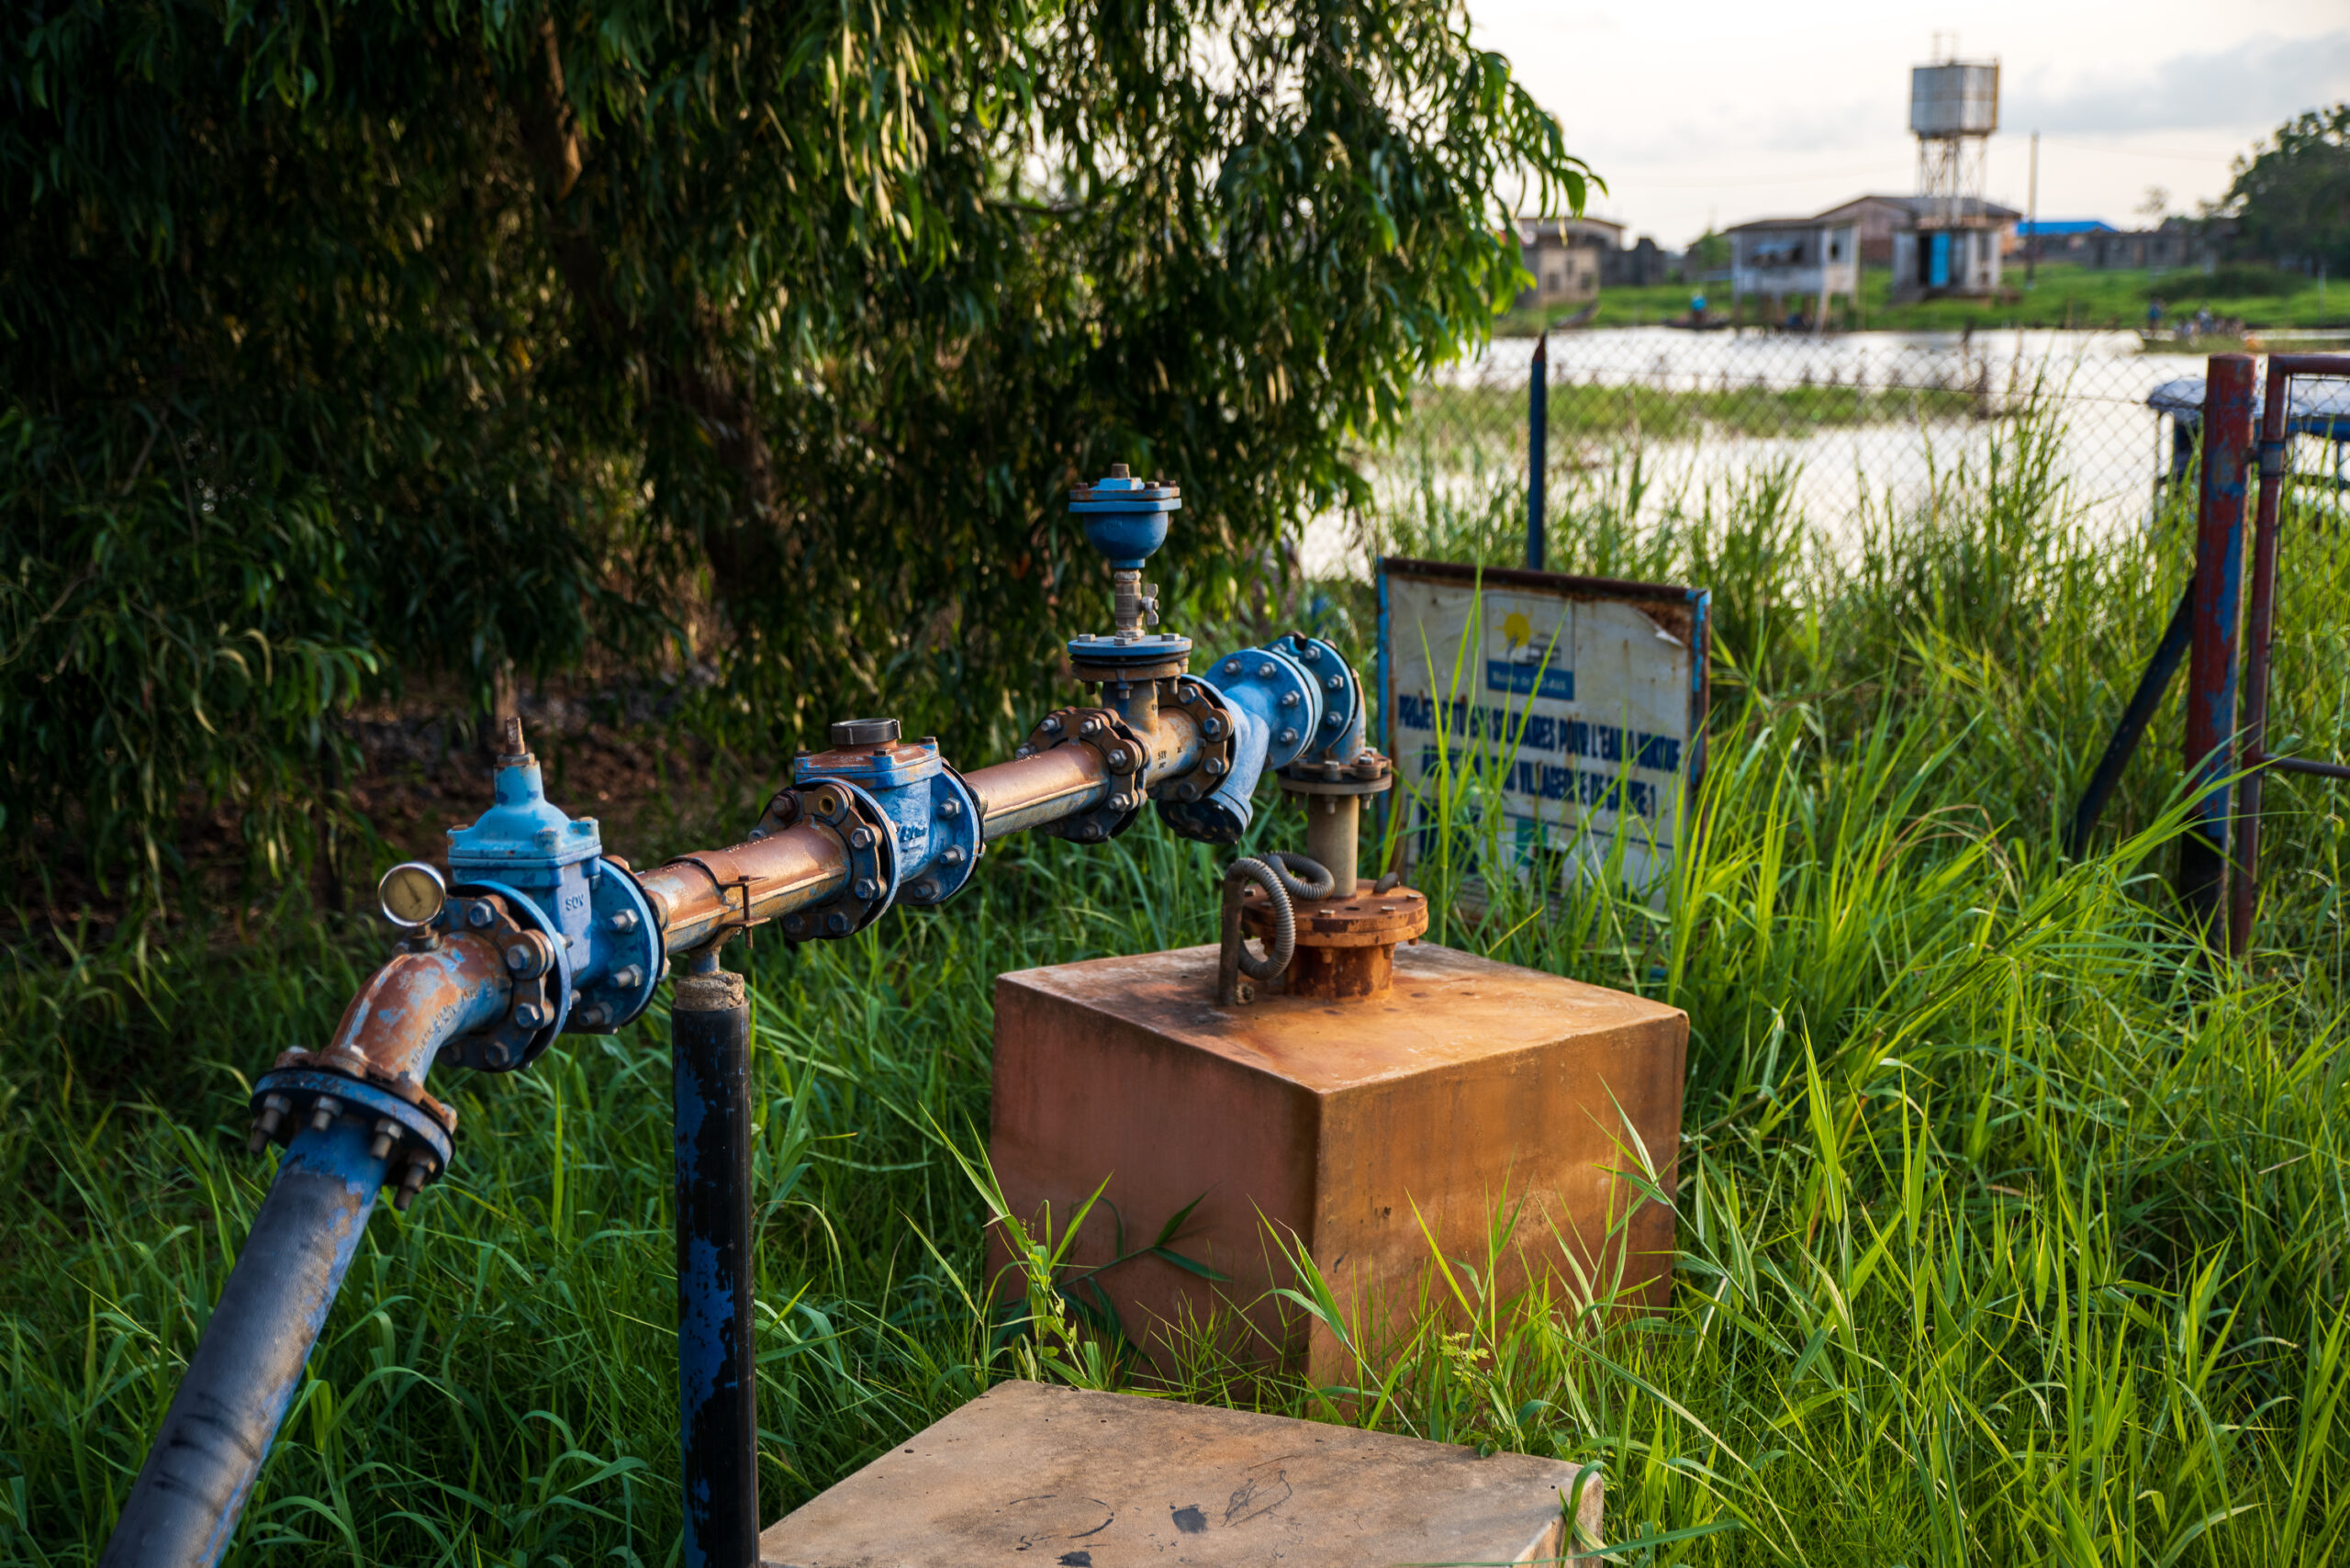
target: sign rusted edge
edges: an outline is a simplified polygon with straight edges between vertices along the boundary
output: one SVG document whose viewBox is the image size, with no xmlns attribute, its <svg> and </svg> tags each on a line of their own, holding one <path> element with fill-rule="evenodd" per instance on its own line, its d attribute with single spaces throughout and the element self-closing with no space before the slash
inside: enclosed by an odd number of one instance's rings
<svg viewBox="0 0 2350 1568">
<path fill-rule="evenodd" d="M 1693 650 L 1686 792 L 1693 831 L 1703 831 L 1695 809 L 1709 760 L 1706 724 L 1710 706 L 1710 588 L 1509 567 L 1479 566 L 1397 556 L 1381 556 L 1376 563 L 1376 657 L 1380 746 L 1393 756 L 1398 745 L 1393 731 L 1390 579 L 1394 576 L 1481 588 L 1487 584 L 1538 590 L 1569 599 L 1628 601 Z M 1396 791 L 1375 796 L 1379 835 L 1383 842 Z"/>
</svg>

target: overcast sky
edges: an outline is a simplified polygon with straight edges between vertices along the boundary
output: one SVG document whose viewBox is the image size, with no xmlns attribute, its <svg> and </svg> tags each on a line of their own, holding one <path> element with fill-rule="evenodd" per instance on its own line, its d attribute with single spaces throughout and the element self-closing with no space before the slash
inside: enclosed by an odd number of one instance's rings
<svg viewBox="0 0 2350 1568">
<path fill-rule="evenodd" d="M 1908 193 L 1915 185 L 1915 143 L 1907 131 L 1908 68 L 1932 59 L 1935 31 L 1955 29 L 1961 59 L 1998 58 L 2002 66 L 2001 132 L 1990 140 L 1986 195 L 2022 211 L 2027 204 L 2029 132 L 2042 131 L 2038 210 L 2043 218 L 2092 218 L 2132 227 L 2150 186 L 2164 186 L 2176 211 L 2224 192 L 2232 159 L 2295 112 L 2350 96 L 2350 8 L 2341 0 L 2154 0 L 2091 5 L 2079 0 L 1980 0 L 1970 6 L 1820 0 L 1794 7 L 1711 0 L 1599 6 L 1585 0 L 1469 0 L 1477 40 L 1509 56 L 1518 78 L 1565 124 L 1569 144 L 1610 186 L 1590 207 L 1676 249 L 1708 225 L 1815 211 L 1863 192 Z"/>
</svg>

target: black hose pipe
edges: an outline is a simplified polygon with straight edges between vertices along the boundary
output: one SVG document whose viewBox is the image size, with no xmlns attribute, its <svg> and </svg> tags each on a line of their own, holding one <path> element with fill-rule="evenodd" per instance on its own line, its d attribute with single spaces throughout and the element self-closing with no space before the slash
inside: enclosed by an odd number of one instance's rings
<svg viewBox="0 0 2350 1568">
<path fill-rule="evenodd" d="M 363 1120 L 346 1117 L 294 1137 L 100 1559 L 100 1568 L 211 1568 L 225 1553 L 263 1459 L 294 1395 L 384 1182 L 389 1159 L 371 1154 L 375 1137 Z"/>
</svg>

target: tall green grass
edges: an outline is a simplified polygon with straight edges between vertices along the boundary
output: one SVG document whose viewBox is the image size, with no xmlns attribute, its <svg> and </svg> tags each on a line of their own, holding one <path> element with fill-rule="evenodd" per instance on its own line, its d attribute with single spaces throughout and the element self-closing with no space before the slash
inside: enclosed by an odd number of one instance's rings
<svg viewBox="0 0 2350 1568">
<path fill-rule="evenodd" d="M 1488 877 L 1486 915 L 1438 935 L 1502 958 L 1663 997 L 1693 1019 L 1673 1309 L 1628 1321 L 1551 1295 L 1496 1299 L 1484 1258 L 1430 1259 L 1423 1325 L 1396 1343 L 1366 1341 L 1344 1392 L 1239 1378 L 1203 1357 L 1181 1373 L 1192 1394 L 1578 1461 L 1604 1474 L 1615 1560 L 1651 1563 L 2324 1562 L 2350 1551 L 2344 1236 L 2350 1236 L 2340 787 L 2301 778 L 2272 784 L 2268 895 L 2252 962 L 2212 966 L 2178 928 L 2163 881 L 2178 818 L 2176 700 L 2131 770 L 2089 858 L 2065 860 L 2058 832 L 2185 575 L 2183 520 L 2121 539 L 2080 531 L 2044 424 L 2024 418 L 1922 509 L 1874 511 L 1857 543 L 1830 552 L 1774 471 L 1711 494 L 1659 495 L 1628 463 L 1554 496 L 1553 558 L 1585 569 L 1711 581 L 1719 635 L 1711 766 L 1668 898 L 1653 902 L 1597 882 Z M 232 1552 L 238 1563 L 672 1563 L 677 1532 L 666 1031 L 658 1017 L 613 1040 L 574 1039 L 524 1076 L 452 1078 L 464 1125 L 454 1171 L 408 1215 L 378 1214 Z M 991 851 L 973 896 L 842 944 L 744 952 L 755 999 L 764 1506 L 779 1514 L 998 1378 L 1025 1371 L 1099 1382 L 1107 1367 L 1001 1330 L 978 1309 L 987 1198 L 970 1169 L 986 1120 L 990 976 L 1009 969 L 1212 939 L 1214 856 L 1145 827 L 1101 850 L 1038 841 Z M 321 1036 L 381 943 L 288 905 L 260 936 L 16 957 L 0 988 L 0 1563 L 92 1561 L 268 1179 L 241 1151 L 243 1086 L 278 1047 Z M 2308 755 L 2344 754 L 2350 563 L 2301 515 L 2282 609 L 2276 727 Z M 1419 553 L 1507 559 L 1505 464 L 1486 493 L 1448 483 L 1380 524 Z M 1460 833 L 1492 831 L 1475 775 L 1446 792 Z"/>
</svg>

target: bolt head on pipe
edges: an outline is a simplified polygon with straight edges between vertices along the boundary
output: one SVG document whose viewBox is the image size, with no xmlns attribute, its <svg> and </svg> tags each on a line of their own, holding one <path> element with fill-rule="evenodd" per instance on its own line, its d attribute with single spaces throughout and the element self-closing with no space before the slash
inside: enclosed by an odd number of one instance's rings
<svg viewBox="0 0 2350 1568">
<path fill-rule="evenodd" d="M 490 925 L 495 918 L 495 913 L 487 903 L 476 902 L 469 906 L 466 915 L 466 924 L 474 929 L 484 929 Z"/>
<path fill-rule="evenodd" d="M 639 923 L 637 914 L 632 910 L 621 910 L 611 915 L 608 923 L 611 930 L 624 934 L 635 931 Z"/>
<path fill-rule="evenodd" d="M 513 1014 L 516 1023 L 524 1028 L 536 1028 L 541 1026 L 543 1021 L 543 1010 L 538 1004 L 532 1002 L 523 1002 L 515 1007 Z"/>
</svg>

